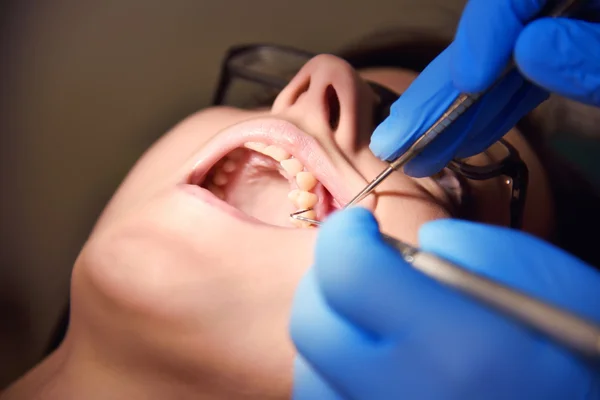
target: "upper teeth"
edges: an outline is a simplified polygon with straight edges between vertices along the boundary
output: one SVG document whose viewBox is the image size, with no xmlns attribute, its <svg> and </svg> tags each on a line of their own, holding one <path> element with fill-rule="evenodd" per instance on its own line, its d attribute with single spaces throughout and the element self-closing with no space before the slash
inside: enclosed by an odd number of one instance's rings
<svg viewBox="0 0 600 400">
<path fill-rule="evenodd" d="M 288 197 L 298 209 L 305 209 L 314 207 L 318 202 L 318 195 L 309 191 L 313 190 L 318 182 L 312 173 L 304 170 L 304 165 L 297 159 L 293 158 L 289 152 L 275 145 L 269 145 L 259 142 L 245 142 L 244 147 L 263 154 L 270 157 L 279 162 L 282 169 L 287 174 L 289 178 L 296 182 L 298 189 L 291 190 Z M 225 185 L 229 182 L 229 175 L 236 169 L 237 165 L 236 161 L 239 159 L 239 152 L 233 151 L 226 158 L 212 178 L 212 183 L 207 184 L 207 188 L 214 194 L 222 199 L 224 198 L 224 192 L 221 187 Z M 298 227 L 308 227 L 313 226 L 309 223 L 291 218 L 290 220 L 292 224 Z M 302 214 L 304 216 L 311 219 L 316 219 L 316 213 L 313 209 Z"/>
<path fill-rule="evenodd" d="M 313 189 L 316 185 L 317 181 L 316 179 L 312 173 L 307 171 L 301 171 L 296 174 L 296 182 L 298 186 L 301 190 L 308 191 Z"/>
<path fill-rule="evenodd" d="M 292 155 L 283 149 L 276 146 L 271 145 L 266 147 L 266 148 L 262 150 L 262 153 L 280 162 L 284 160 L 289 159 Z"/>
<path fill-rule="evenodd" d="M 304 167 L 300 161 L 294 158 L 288 158 L 290 159 L 281 160 L 280 163 L 282 167 L 289 175 L 290 176 L 295 177 L 298 173 L 302 171 Z"/>
</svg>

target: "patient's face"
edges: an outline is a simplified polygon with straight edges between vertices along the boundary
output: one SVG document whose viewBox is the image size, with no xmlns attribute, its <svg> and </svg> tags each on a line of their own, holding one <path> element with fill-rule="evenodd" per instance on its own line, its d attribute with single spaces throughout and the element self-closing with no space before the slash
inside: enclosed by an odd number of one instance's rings
<svg viewBox="0 0 600 400">
<path fill-rule="evenodd" d="M 311 264 L 317 229 L 290 220 L 289 213 L 309 206 L 315 210 L 306 215 L 321 220 L 349 199 L 386 166 L 368 150 L 376 96 L 362 78 L 367 78 L 401 93 L 416 75 L 404 70 L 369 70 L 359 74 L 341 60 L 331 56 L 319 56 L 309 61 L 277 98 L 271 109 L 249 111 L 224 107 L 204 110 L 184 120 L 156 143 L 137 163 L 106 209 L 77 262 L 73 280 L 73 330 L 77 331 L 77 293 L 90 292 L 90 286 L 119 306 L 86 310 L 86 316 L 94 315 L 93 334 L 112 347 L 122 344 L 104 323 L 97 322 L 105 319 L 122 332 L 139 329 L 139 343 L 146 343 L 153 351 L 139 354 L 124 345 L 124 353 L 130 351 L 141 363 L 181 373 L 186 379 L 203 381 L 207 393 L 229 399 L 244 393 L 262 398 L 287 397 L 291 384 L 293 349 L 286 330 L 294 287 Z M 509 188 L 504 177 L 468 186 L 447 170 L 435 178 L 413 179 L 398 172 L 380 186 L 376 195 L 368 198 L 361 204 L 373 211 L 385 232 L 415 244 L 419 226 L 427 221 L 456 215 L 468 192 L 474 198 L 480 219 L 507 225 Z M 508 135 L 530 167 L 531 180 L 530 199 L 549 195 L 538 161 L 515 131 Z M 543 235 L 550 210 L 537 212 L 535 218 L 526 210 L 525 225 Z M 151 322 L 160 327 L 139 328 Z"/>
</svg>

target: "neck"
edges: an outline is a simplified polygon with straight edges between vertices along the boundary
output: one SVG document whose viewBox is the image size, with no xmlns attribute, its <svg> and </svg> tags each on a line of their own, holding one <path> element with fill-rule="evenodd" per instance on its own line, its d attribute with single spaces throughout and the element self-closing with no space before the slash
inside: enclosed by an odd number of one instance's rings
<svg viewBox="0 0 600 400">
<path fill-rule="evenodd" d="M 148 400 L 172 398 L 183 399 L 198 399 L 203 397 L 196 388 L 185 387 L 162 377 L 147 377 L 132 371 L 122 371 L 117 368 L 108 367 L 88 356 L 76 354 L 66 341 L 61 347 L 21 378 L 10 386 L 6 391 L 0 394 L 0 400 L 100 400 L 109 399 L 120 400 L 139 399 Z"/>
</svg>

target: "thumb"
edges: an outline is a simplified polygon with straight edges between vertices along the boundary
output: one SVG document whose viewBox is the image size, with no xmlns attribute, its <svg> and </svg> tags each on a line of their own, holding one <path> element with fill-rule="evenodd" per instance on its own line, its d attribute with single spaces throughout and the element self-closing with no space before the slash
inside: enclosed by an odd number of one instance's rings
<svg viewBox="0 0 600 400">
<path fill-rule="evenodd" d="M 517 40 L 514 53 L 516 62 L 523 74 L 531 80 L 550 91 L 555 92 L 575 100 L 594 105 L 600 106 L 600 24 L 561 18 L 557 19 L 542 19 L 529 24 L 522 32 Z"/>
</svg>

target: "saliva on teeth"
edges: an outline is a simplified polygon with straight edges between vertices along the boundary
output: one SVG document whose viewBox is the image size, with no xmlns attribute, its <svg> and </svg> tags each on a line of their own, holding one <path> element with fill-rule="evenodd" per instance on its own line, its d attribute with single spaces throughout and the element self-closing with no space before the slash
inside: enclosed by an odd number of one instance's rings
<svg viewBox="0 0 600 400">
<path fill-rule="evenodd" d="M 319 199 L 316 193 L 313 192 L 318 182 L 314 175 L 310 172 L 305 170 L 304 165 L 285 150 L 277 146 L 264 144 L 259 142 L 246 142 L 243 147 L 268 156 L 278 162 L 282 170 L 285 171 L 289 178 L 293 179 L 297 188 L 290 191 L 288 197 L 297 210 L 310 209 L 302 214 L 306 218 L 313 219 L 317 218 L 316 212 L 311 209 L 317 205 Z M 219 163 L 219 167 L 212 176 L 212 181 L 207 183 L 206 187 L 216 196 L 222 200 L 225 200 L 225 192 L 223 188 L 229 181 L 230 174 L 234 173 L 237 167 L 238 158 L 235 150 L 229 154 Z M 290 223 L 294 226 L 302 228 L 313 227 L 309 222 L 298 220 L 290 217 Z"/>
</svg>

